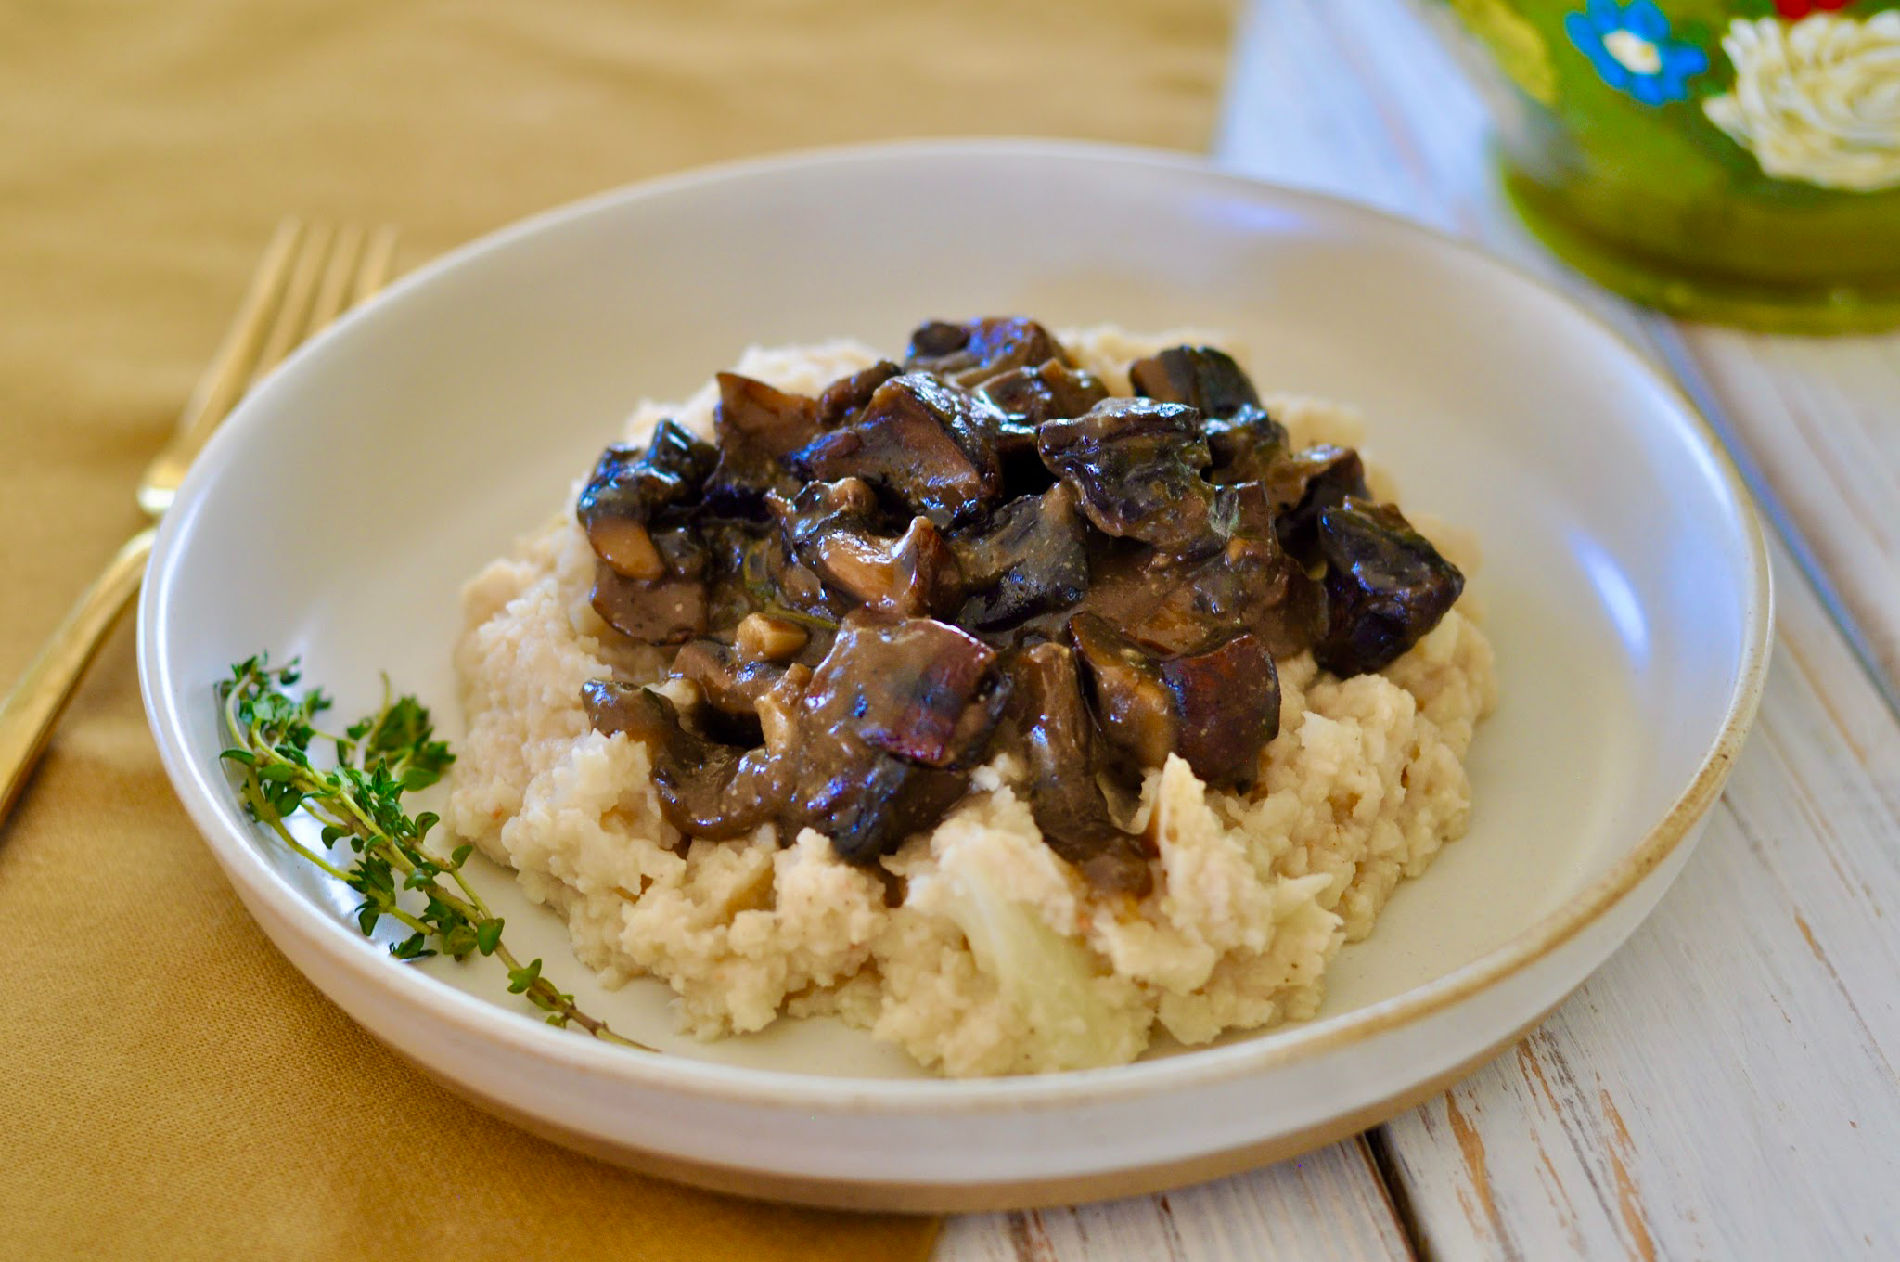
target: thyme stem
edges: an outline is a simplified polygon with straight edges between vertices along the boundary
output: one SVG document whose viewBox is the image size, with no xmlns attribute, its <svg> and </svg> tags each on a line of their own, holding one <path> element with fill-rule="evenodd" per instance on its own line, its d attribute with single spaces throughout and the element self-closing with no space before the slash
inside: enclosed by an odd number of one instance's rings
<svg viewBox="0 0 1900 1262">
<path fill-rule="evenodd" d="M 462 961 L 472 954 L 496 957 L 507 969 L 510 993 L 521 994 L 555 1026 L 576 1026 L 596 1038 L 638 1047 L 587 1013 L 543 975 L 539 957 L 524 965 L 501 940 L 505 921 L 491 912 L 461 870 L 473 848 L 464 843 L 445 859 L 426 848 L 426 837 L 439 821 L 432 812 L 411 816 L 402 804 L 402 795 L 434 784 L 455 760 L 446 743 L 435 739 L 428 711 L 411 695 L 393 699 L 386 676 L 380 708 L 338 736 L 319 730 L 313 720 L 331 704 L 321 689 L 307 689 L 300 698 L 286 692 L 301 680 L 296 661 L 276 669 L 260 654 L 236 665 L 216 689 L 229 745 L 221 755 L 235 777 L 239 799 L 248 815 L 268 828 L 291 851 L 359 894 L 356 921 L 367 936 L 385 916 L 412 931 L 390 951 L 399 960 L 417 960 L 441 953 Z M 322 851 L 296 837 L 287 821 L 300 810 L 321 826 Z M 335 746 L 335 766 L 327 770 L 312 763 L 310 748 L 318 740 Z M 324 851 L 346 840 L 354 857 L 348 867 L 339 867 Z M 404 891 L 423 900 L 421 911 L 401 904 Z"/>
</svg>

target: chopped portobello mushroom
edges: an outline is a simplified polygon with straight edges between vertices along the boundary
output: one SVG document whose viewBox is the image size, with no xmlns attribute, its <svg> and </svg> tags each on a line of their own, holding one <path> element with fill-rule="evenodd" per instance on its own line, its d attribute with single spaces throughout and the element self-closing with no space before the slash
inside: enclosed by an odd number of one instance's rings
<svg viewBox="0 0 1900 1262">
<path fill-rule="evenodd" d="M 1000 498 L 1005 504 L 1023 497 L 1039 495 L 1056 480 L 1043 462 L 1037 448 L 1037 426 L 1005 416 L 990 432 L 997 455 L 1002 479 L 1002 493 Z"/>
<path fill-rule="evenodd" d="M 813 398 L 780 390 L 764 382 L 728 371 L 715 374 L 721 400 L 715 411 L 715 427 L 723 452 L 740 445 L 774 459 L 782 458 L 809 442 L 818 432 L 818 404 Z"/>
<path fill-rule="evenodd" d="M 1277 534 L 1284 547 L 1304 563 L 1318 563 L 1318 516 L 1322 509 L 1341 503 L 1348 497 L 1368 498 L 1363 462 L 1355 449 L 1321 444 L 1287 455 L 1272 463 L 1263 480 L 1276 515 Z"/>
<path fill-rule="evenodd" d="M 832 382 L 818 397 L 816 413 L 818 424 L 825 429 L 835 428 L 863 409 L 869 402 L 876 389 L 886 381 L 902 373 L 902 367 L 887 360 L 880 360 L 870 367 Z"/>
<path fill-rule="evenodd" d="M 1144 642 L 1168 653 L 1184 652 L 1234 631 L 1249 630 L 1261 635 L 1271 653 L 1287 654 L 1305 651 L 1325 630 L 1324 589 L 1277 544 L 1269 501 L 1258 483 L 1217 488 L 1208 533 L 1179 555 L 1147 551 L 1105 553 L 1096 560 L 1086 606 Z"/>
<path fill-rule="evenodd" d="M 716 375 L 721 400 L 714 411 L 714 428 L 718 438 L 719 462 L 707 480 L 706 497 L 721 512 L 741 516 L 754 516 L 766 491 L 794 486 L 781 461 L 819 435 L 818 403 L 809 397 L 781 391 L 764 382 L 728 371 Z"/>
<path fill-rule="evenodd" d="M 778 664 L 745 660 L 731 647 L 717 641 L 701 639 L 689 642 L 681 647 L 672 665 L 672 674 L 695 683 L 707 705 L 724 714 L 732 716 L 755 716 L 760 701 L 785 675 L 785 668 Z"/>
<path fill-rule="evenodd" d="M 707 589 L 700 581 L 664 578 L 647 582 L 624 578 L 603 562 L 598 568 L 590 603 L 603 620 L 616 630 L 635 640 L 655 644 L 676 644 L 703 634 L 708 630 Z"/>
<path fill-rule="evenodd" d="M 1136 399 L 1108 398 L 1081 417 L 1048 421 L 1038 430 L 1038 449 L 1047 467 L 1076 492 L 1081 509 L 1095 527 L 1108 535 L 1132 538 L 1168 550 L 1184 546 L 1205 535 L 1214 489 L 1200 476 L 1211 460 L 1196 411 L 1186 406 Z"/>
<path fill-rule="evenodd" d="M 960 593 L 955 558 L 940 532 L 926 517 L 916 517 L 900 538 L 871 536 L 840 529 L 824 534 L 799 555 L 827 585 L 876 611 L 907 616 L 942 614 L 955 609 Z"/>
<path fill-rule="evenodd" d="M 981 516 L 1002 492 L 1001 466 L 990 434 L 1003 420 L 992 404 L 978 396 L 922 373 L 908 373 L 880 384 L 857 419 L 823 434 L 787 457 L 791 467 L 808 480 L 862 479 L 912 515 L 925 516 L 942 529 Z"/>
<path fill-rule="evenodd" d="M 1160 675 L 1172 694 L 1178 726 L 1176 748 L 1197 775 L 1214 788 L 1250 788 L 1258 773 L 1260 754 L 1279 731 L 1280 693 L 1274 659 L 1257 636 L 1245 631 L 1201 651 L 1162 660 L 1159 664 Z"/>
<path fill-rule="evenodd" d="M 1066 485 L 1056 485 L 1035 498 L 1023 497 L 1012 501 L 996 514 L 987 532 L 953 541 L 964 589 L 971 593 L 957 614 L 957 623 L 984 631 L 1001 631 L 1035 616 L 1065 608 L 1081 600 L 1087 591 L 1088 565 L 1083 522 L 1076 509 L 1074 494 Z"/>
<path fill-rule="evenodd" d="M 1098 611 L 1118 620 L 1130 632 L 1168 652 L 1182 652 L 1231 631 L 1250 630 L 1260 635 L 1272 653 L 1291 654 L 1308 649 L 1326 629 L 1325 591 L 1277 542 L 1267 498 L 1260 484 L 1250 483 L 1217 489 L 1210 532 L 1186 559 L 1153 553 L 1133 581 L 1105 581 Z"/>
<path fill-rule="evenodd" d="M 1097 778 L 1095 752 L 1097 732 L 1081 692 L 1074 654 L 1067 647 L 1044 641 L 1016 654 L 1011 665 L 1012 690 L 1011 711 L 1021 726 L 1030 777 L 1029 796 L 1034 820 L 1050 847 L 1100 890 L 1144 896 L 1152 889 L 1152 873 L 1140 837 L 1122 830 L 1112 817 Z"/>
<path fill-rule="evenodd" d="M 1318 549 L 1325 563 L 1330 622 L 1326 636 L 1314 649 L 1320 666 L 1342 676 L 1374 672 L 1385 667 L 1435 627 L 1463 592 L 1464 576 L 1409 524 L 1396 507 L 1352 496 L 1321 510 L 1318 516 Z"/>
<path fill-rule="evenodd" d="M 1083 613 L 1070 620 L 1069 633 L 1089 683 L 1094 712 L 1109 743 L 1137 768 L 1160 766 L 1176 747 L 1177 723 L 1173 699 L 1156 666 L 1155 657 L 1096 614 Z"/>
<path fill-rule="evenodd" d="M 1230 417 L 1206 419 L 1202 427 L 1214 460 L 1207 476 L 1218 486 L 1265 480 L 1276 463 L 1285 457 L 1289 441 L 1287 431 L 1263 409 L 1249 405 L 1241 408 Z"/>
<path fill-rule="evenodd" d="M 1215 348 L 1181 345 L 1131 363 L 1129 373 L 1136 395 L 1192 407 L 1208 418 L 1227 418 L 1248 407 L 1259 408 L 1260 400 L 1250 379 L 1231 356 Z"/>
<path fill-rule="evenodd" d="M 626 577 L 604 558 L 598 566 L 590 603 L 605 622 L 630 638 L 657 644 L 677 643 L 705 633 L 708 626 L 709 598 L 707 553 L 696 535 L 684 528 L 670 528 L 650 535 L 648 543 L 656 562 L 657 578 L 639 579 Z"/>
<path fill-rule="evenodd" d="M 798 720 L 799 768 L 789 824 L 814 827 L 828 834 L 841 858 L 863 865 L 890 851 L 910 833 L 935 823 L 967 789 L 967 766 L 985 748 L 1009 693 L 996 668 L 994 651 L 956 628 L 923 618 L 889 622 L 854 613 L 842 625 L 832 651 L 818 667 L 801 703 Z"/>
<path fill-rule="evenodd" d="M 1032 429 L 1051 419 L 1078 417 L 1109 396 L 1106 386 L 1092 374 L 1052 358 L 1032 367 L 1015 368 L 987 379 L 981 386 L 981 393 L 1012 419 Z"/>
<path fill-rule="evenodd" d="M 1335 446 L 1294 451 L 1232 358 L 1208 347 L 1172 347 L 1131 367 L 1140 398 L 1111 398 L 1041 324 L 1019 318 L 919 327 L 903 369 L 885 360 L 834 381 L 814 400 L 733 373 L 720 374 L 715 446 L 666 421 L 643 448 L 609 447 L 586 484 L 576 512 L 598 558 L 594 608 L 628 638 L 676 646 L 670 673 L 693 684 L 700 700 L 681 713 L 654 691 L 609 679 L 588 684 L 582 697 L 594 727 L 644 740 L 666 818 L 691 837 L 734 837 L 771 822 L 786 845 L 806 826 L 827 834 L 840 857 L 866 866 L 939 820 L 968 791 L 970 772 L 1004 747 L 1023 754 L 1033 814 L 1050 845 L 1100 891 L 1146 894 L 1153 876 L 1143 841 L 1119 829 L 1096 776 L 1111 755 L 1117 772 L 1140 772 L 1176 752 L 1212 787 L 1247 787 L 1279 722 L 1276 655 L 1311 651 L 1339 675 L 1380 669 L 1434 626 L 1460 594 L 1463 578 L 1393 509 L 1370 502 L 1358 454 Z"/>
<path fill-rule="evenodd" d="M 1040 365 L 1051 359 L 1067 366 L 1070 357 L 1057 339 L 1043 325 L 1024 317 L 991 317 L 960 323 L 928 321 L 913 332 L 906 359 L 906 369 L 925 371 L 961 385 L 974 387 L 1010 370 Z"/>
<path fill-rule="evenodd" d="M 1291 654 L 1307 650 L 1326 629 L 1325 589 L 1290 558 L 1268 534 L 1233 537 L 1210 555 L 1189 559 L 1154 553 L 1116 556 L 1102 561 L 1083 605 L 1164 652 L 1184 652 L 1221 635 L 1245 629 L 1259 634 L 1272 653 Z"/>
<path fill-rule="evenodd" d="M 749 751 L 707 739 L 685 729 L 672 702 L 650 689 L 609 679 L 591 681 L 582 687 L 583 703 L 593 728 L 608 735 L 623 733 L 647 745 L 653 782 L 658 791 L 663 814 L 672 825 L 689 836 L 719 839 L 741 835 L 773 819 L 785 803 L 790 766 L 770 748 Z"/>
<path fill-rule="evenodd" d="M 816 670 L 804 707 L 814 726 L 845 726 L 867 745 L 911 762 L 937 767 L 968 766 L 993 728 L 1007 692 L 996 669 L 996 651 L 957 627 L 922 617 L 892 621 L 854 613 L 844 621 L 831 652 Z"/>
<path fill-rule="evenodd" d="M 870 484 L 857 477 L 847 477 L 832 481 L 811 481 L 800 487 L 789 497 L 775 492 L 767 497 L 767 507 L 789 546 L 795 551 L 838 529 L 875 530 L 883 520 L 883 513 L 876 494 Z"/>
<path fill-rule="evenodd" d="M 1036 442 L 1038 428 L 1049 419 L 1079 417 L 1109 395 L 1105 386 L 1093 375 L 1052 358 L 1035 367 L 1015 368 L 985 381 L 979 390 L 1002 413 L 1003 421 L 991 434 L 1002 466 L 1006 499 L 1039 494 L 1054 478 L 1040 458 Z"/>
<path fill-rule="evenodd" d="M 849 478 L 830 483 L 808 483 L 790 502 L 778 495 L 768 496 L 768 506 L 779 522 L 789 548 L 828 588 L 874 610 L 908 616 L 950 612 L 960 597 L 956 558 L 936 527 L 925 517 L 914 518 L 901 538 L 874 533 L 872 527 L 880 516 L 875 495 L 861 479 Z"/>
<path fill-rule="evenodd" d="M 578 498 L 576 514 L 597 556 L 618 574 L 626 578 L 650 581 L 661 577 L 665 570 L 649 536 L 649 526 L 661 519 L 666 510 L 698 502 L 704 482 L 719 459 L 715 447 L 697 439 L 669 418 L 657 425 L 645 449 L 616 444 L 605 449 Z"/>
<path fill-rule="evenodd" d="M 1198 777 L 1216 789 L 1246 788 L 1254 781 L 1261 752 L 1278 731 L 1280 694 L 1273 659 L 1257 636 L 1241 631 L 1193 652 L 1164 657 L 1152 653 L 1093 614 L 1082 614 L 1071 620 L 1070 631 L 1078 655 L 1087 668 L 1104 733 L 1137 767 L 1157 766 L 1171 752 L 1180 754 Z"/>
<path fill-rule="evenodd" d="M 799 789 L 797 827 L 812 827 L 828 836 L 837 855 L 849 864 L 871 866 L 882 856 L 893 852 L 908 835 L 934 826 L 968 792 L 969 776 L 966 772 L 918 766 L 873 749 L 840 741 L 832 743 L 838 750 L 851 750 L 851 756 L 817 760 L 816 771 L 825 778 Z"/>
</svg>

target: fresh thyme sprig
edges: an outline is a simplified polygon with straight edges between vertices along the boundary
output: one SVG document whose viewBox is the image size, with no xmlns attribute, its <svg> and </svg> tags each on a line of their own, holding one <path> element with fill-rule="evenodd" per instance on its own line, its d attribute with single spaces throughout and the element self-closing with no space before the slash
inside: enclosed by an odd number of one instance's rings
<svg viewBox="0 0 1900 1262">
<path fill-rule="evenodd" d="M 638 1047 L 592 1017 L 542 975 L 539 957 L 522 965 L 501 939 L 505 921 L 492 913 L 462 873 L 473 846 L 460 844 L 445 860 L 424 846 L 439 817 L 428 811 L 412 817 L 402 805 L 402 795 L 436 783 L 455 759 L 446 742 L 434 738 L 429 713 L 412 695 L 391 700 L 386 677 L 381 708 L 336 736 L 321 731 L 314 720 L 332 704 L 320 688 L 295 698 L 286 691 L 301 682 L 297 661 L 274 669 L 262 654 L 235 665 L 216 690 L 231 746 L 221 756 L 232 766 L 243 808 L 298 855 L 356 892 L 362 901 L 355 910 L 358 925 L 366 936 L 387 916 L 412 931 L 390 949 L 397 960 L 417 960 L 441 953 L 462 961 L 472 954 L 497 957 L 507 969 L 509 993 L 522 994 L 556 1026 L 575 1025 L 597 1038 Z M 322 850 L 298 840 L 286 822 L 300 810 L 321 824 Z M 313 765 L 310 746 L 320 740 L 334 744 L 334 769 Z M 325 852 L 346 839 L 355 858 L 347 868 L 336 866 Z"/>
</svg>

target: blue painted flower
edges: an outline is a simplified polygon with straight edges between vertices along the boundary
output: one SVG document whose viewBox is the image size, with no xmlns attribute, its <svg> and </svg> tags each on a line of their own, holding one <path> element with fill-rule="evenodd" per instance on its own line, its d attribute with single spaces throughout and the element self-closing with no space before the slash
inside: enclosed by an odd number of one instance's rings
<svg viewBox="0 0 1900 1262">
<path fill-rule="evenodd" d="M 1651 107 L 1687 97 L 1687 79 L 1708 69 L 1709 55 L 1699 46 L 1671 38 L 1670 21 L 1652 0 L 1633 0 L 1629 4 L 1611 0 L 1589 0 L 1585 11 L 1568 14 L 1564 25 L 1572 43 L 1591 60 L 1604 82 Z"/>
</svg>

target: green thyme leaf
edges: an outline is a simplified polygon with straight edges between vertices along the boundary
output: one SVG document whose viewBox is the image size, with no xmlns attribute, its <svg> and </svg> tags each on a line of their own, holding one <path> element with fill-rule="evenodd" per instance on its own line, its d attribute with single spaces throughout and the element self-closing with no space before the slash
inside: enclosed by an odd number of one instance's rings
<svg viewBox="0 0 1900 1262">
<path fill-rule="evenodd" d="M 442 954 L 461 961 L 474 953 L 498 958 L 507 970 L 509 993 L 520 994 L 553 1025 L 576 1025 L 595 1037 L 638 1047 L 586 1013 L 543 976 L 540 958 L 522 965 L 503 942 L 504 918 L 494 916 L 460 871 L 474 848 L 463 842 L 444 860 L 424 848 L 425 838 L 441 821 L 431 812 L 410 816 L 401 797 L 437 783 L 455 761 L 447 743 L 435 738 L 430 713 L 412 695 L 390 699 L 385 678 L 383 705 L 336 736 L 319 730 L 315 722 L 332 704 L 319 688 L 295 697 L 286 691 L 302 679 L 296 662 L 274 669 L 263 653 L 236 664 L 216 690 L 231 748 L 221 751 L 246 815 L 266 827 L 292 851 L 356 893 L 362 899 L 352 914 L 366 936 L 387 917 L 410 931 L 389 950 L 397 960 L 414 961 Z M 300 811 L 318 821 L 323 852 L 347 838 L 354 859 L 342 868 L 297 838 L 288 821 Z M 334 764 L 327 771 L 312 763 L 310 749 L 319 740 L 334 748 Z"/>
</svg>

